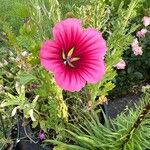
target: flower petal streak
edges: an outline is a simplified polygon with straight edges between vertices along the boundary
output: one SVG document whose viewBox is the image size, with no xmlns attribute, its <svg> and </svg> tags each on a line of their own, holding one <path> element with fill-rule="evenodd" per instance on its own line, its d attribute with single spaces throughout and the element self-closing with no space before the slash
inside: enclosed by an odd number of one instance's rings
<svg viewBox="0 0 150 150">
<path fill-rule="evenodd" d="M 81 74 L 79 74 L 74 70 L 70 70 L 66 69 L 65 71 L 60 74 L 56 73 L 58 74 L 55 74 L 55 79 L 57 84 L 64 89 L 72 92 L 76 91 L 80 91 L 82 87 L 83 88 L 84 87 L 86 82 L 80 75 Z"/>
<path fill-rule="evenodd" d="M 95 62 L 92 62 L 88 61 L 90 62 L 86 61 L 88 62 L 83 62 L 77 65 L 81 65 L 78 67 L 80 71 L 80 74 L 84 79 L 85 80 L 90 83 L 95 83 L 101 80 L 105 72 L 105 66 L 103 60 L 96 61 L 95 59 Z"/>
<path fill-rule="evenodd" d="M 42 66 L 43 66 L 49 71 L 54 71 L 55 66 L 56 66 L 61 62 L 60 51 L 59 49 L 61 48 L 53 41 L 49 41 L 51 40 L 44 42 L 41 48 L 40 53 L 40 57 Z"/>
<path fill-rule="evenodd" d="M 105 55 L 106 51 L 106 43 L 104 39 L 103 39 L 101 34 L 94 29 L 89 28 L 87 29 L 83 32 L 83 33 L 81 38 L 79 42 L 78 40 L 78 44 L 76 48 L 76 55 L 84 55 L 90 53 L 91 53 L 96 56 L 101 57 L 103 57 Z"/>
<path fill-rule="evenodd" d="M 65 52 L 69 51 L 72 47 L 76 45 L 77 41 L 80 37 L 82 33 L 81 22 L 77 19 L 66 19 L 66 20 L 59 23 L 53 28 L 53 31 L 54 39 L 60 43 L 60 44 L 65 51 Z"/>
</svg>

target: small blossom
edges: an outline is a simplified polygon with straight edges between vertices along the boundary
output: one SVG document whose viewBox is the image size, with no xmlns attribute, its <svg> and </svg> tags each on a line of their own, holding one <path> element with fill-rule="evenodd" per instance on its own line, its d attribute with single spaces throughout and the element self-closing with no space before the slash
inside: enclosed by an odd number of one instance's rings
<svg viewBox="0 0 150 150">
<path fill-rule="evenodd" d="M 150 17 L 146 16 L 144 16 L 142 20 L 145 27 L 149 25 L 150 25 Z"/>
<path fill-rule="evenodd" d="M 137 37 L 141 38 L 145 37 L 145 34 L 149 31 L 147 29 L 143 29 L 140 31 L 138 31 L 136 35 L 137 35 Z"/>
<path fill-rule="evenodd" d="M 44 140 L 46 137 L 45 138 L 45 133 L 43 132 L 39 132 L 38 137 L 40 140 Z"/>
<path fill-rule="evenodd" d="M 126 65 L 125 61 L 122 59 L 120 59 L 119 63 L 118 63 L 113 67 L 116 67 L 118 69 L 125 69 Z"/>
<path fill-rule="evenodd" d="M 136 38 L 135 38 L 132 43 L 132 47 L 134 47 L 138 45 L 139 45 L 138 39 Z"/>
<path fill-rule="evenodd" d="M 29 52 L 25 51 L 24 51 L 20 54 L 24 57 L 27 57 L 29 54 Z"/>
<path fill-rule="evenodd" d="M 132 44 L 131 47 L 132 45 L 132 50 L 135 56 L 140 55 L 142 55 L 143 51 L 142 52 L 142 47 L 139 46 L 139 43 L 137 39 L 138 38 L 134 39 Z"/>
<path fill-rule="evenodd" d="M 141 47 L 137 45 L 138 46 L 132 47 L 132 50 L 135 56 L 140 55 L 142 55 L 143 51 L 142 52 L 142 47 Z"/>
</svg>

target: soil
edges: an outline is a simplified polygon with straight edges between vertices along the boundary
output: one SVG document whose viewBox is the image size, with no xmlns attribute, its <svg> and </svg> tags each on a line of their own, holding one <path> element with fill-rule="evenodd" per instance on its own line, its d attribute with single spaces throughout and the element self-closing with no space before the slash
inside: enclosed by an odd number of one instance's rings
<svg viewBox="0 0 150 150">
<path fill-rule="evenodd" d="M 122 113 L 121 112 L 130 108 L 134 108 L 136 104 L 138 104 L 140 100 L 140 94 L 128 94 L 130 95 L 126 95 L 125 97 L 118 98 L 111 100 L 108 101 L 108 107 L 107 105 L 108 111 L 109 114 L 108 114 L 110 118 L 116 118 L 118 114 Z"/>
</svg>

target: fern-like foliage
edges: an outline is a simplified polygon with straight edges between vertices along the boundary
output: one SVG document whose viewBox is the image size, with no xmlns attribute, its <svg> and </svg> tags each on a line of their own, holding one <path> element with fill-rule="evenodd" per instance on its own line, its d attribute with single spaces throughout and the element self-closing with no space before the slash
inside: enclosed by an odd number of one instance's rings
<svg viewBox="0 0 150 150">
<path fill-rule="evenodd" d="M 132 34 L 138 27 L 139 26 L 135 24 L 131 24 L 131 21 L 136 17 L 137 11 L 137 7 L 141 2 L 141 0 L 136 0 L 138 1 L 131 0 L 127 5 L 123 0 L 120 4 L 115 11 L 116 7 L 113 6 L 115 1 L 111 1 L 109 2 L 101 0 L 92 0 L 90 4 L 92 5 L 83 6 L 79 7 L 75 14 L 80 17 L 83 18 L 88 26 L 94 27 L 103 32 L 103 35 L 107 37 L 107 48 L 108 46 L 107 54 L 105 58 L 106 64 L 106 73 L 102 81 L 94 85 L 89 85 L 90 93 L 92 98 L 95 99 L 96 96 L 102 96 L 107 95 L 109 91 L 113 89 L 115 85 L 112 81 L 117 74 L 114 68 L 114 65 L 118 63 L 124 52 L 124 51 L 128 49 L 132 42 L 133 38 Z"/>
<path fill-rule="evenodd" d="M 61 142 L 55 141 L 51 141 L 47 140 L 47 142 L 52 142 L 55 144 L 59 145 L 59 147 L 70 150 L 113 150 L 145 150 L 150 147 L 150 92 L 146 92 L 141 99 L 141 102 L 139 106 L 138 106 L 134 109 L 129 110 L 128 114 L 123 113 L 113 120 L 109 119 L 111 120 L 106 119 L 106 121 L 105 125 L 102 125 L 99 121 L 99 119 L 96 112 L 87 113 L 84 115 L 82 115 L 84 122 L 84 124 L 73 125 L 71 124 L 68 131 L 65 128 L 65 135 L 64 133 L 62 134 L 66 136 L 66 138 L 74 142 L 75 143 L 74 145 L 66 144 Z"/>
</svg>

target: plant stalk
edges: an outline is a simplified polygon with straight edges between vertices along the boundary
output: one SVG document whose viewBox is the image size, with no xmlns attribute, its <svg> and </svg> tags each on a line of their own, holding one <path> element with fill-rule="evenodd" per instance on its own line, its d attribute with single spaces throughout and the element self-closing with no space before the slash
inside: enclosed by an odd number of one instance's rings
<svg viewBox="0 0 150 150">
<path fill-rule="evenodd" d="M 2 127 L 2 131 L 5 138 L 7 138 L 6 132 L 3 120 L 2 115 L 0 112 L 0 120 Z"/>
</svg>

